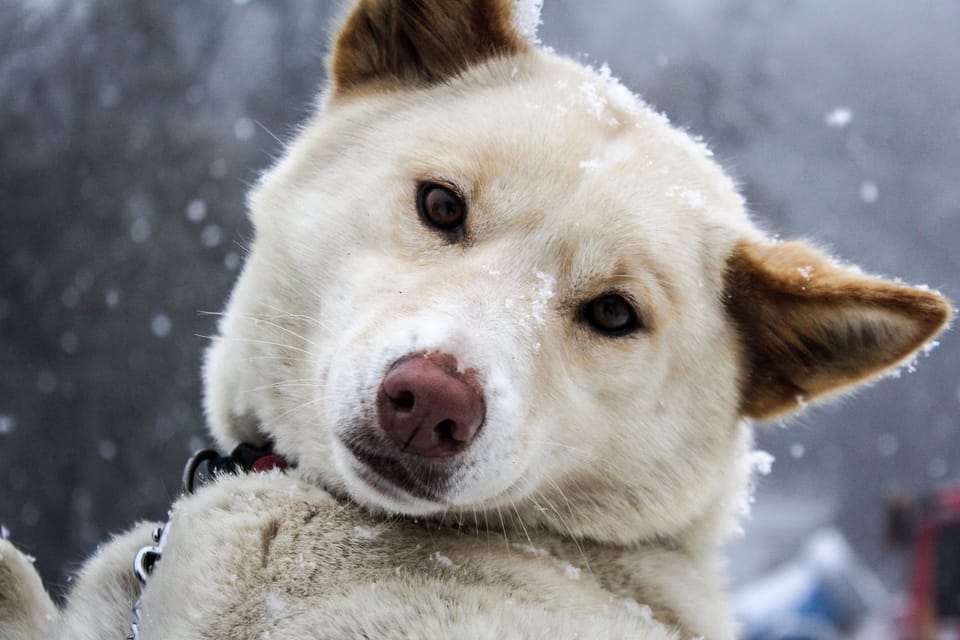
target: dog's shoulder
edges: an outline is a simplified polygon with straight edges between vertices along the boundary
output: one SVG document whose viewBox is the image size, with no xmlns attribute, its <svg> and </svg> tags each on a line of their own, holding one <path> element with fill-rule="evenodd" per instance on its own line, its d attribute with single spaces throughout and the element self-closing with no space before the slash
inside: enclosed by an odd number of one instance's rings
<svg viewBox="0 0 960 640">
<path fill-rule="evenodd" d="M 355 505 L 340 502 L 317 487 L 280 474 L 259 474 L 223 479 L 174 505 L 163 558 L 153 573 L 143 594 L 143 638 L 154 633 L 234 637 L 236 627 L 244 626 L 244 637 L 259 637 L 260 631 L 300 637 L 309 631 L 319 637 L 407 637 L 414 628 L 418 637 L 557 637 L 563 635 L 618 637 L 670 639 L 676 635 L 655 619 L 652 609 L 611 591 L 588 570 L 588 553 L 579 563 L 568 560 L 561 540 L 526 541 L 498 532 L 444 526 L 425 521 L 375 518 Z"/>
</svg>

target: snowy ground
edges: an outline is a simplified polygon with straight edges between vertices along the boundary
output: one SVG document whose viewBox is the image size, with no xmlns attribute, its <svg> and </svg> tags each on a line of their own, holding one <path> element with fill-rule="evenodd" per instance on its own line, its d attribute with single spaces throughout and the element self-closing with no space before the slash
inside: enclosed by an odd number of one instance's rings
<svg viewBox="0 0 960 640">
<path fill-rule="evenodd" d="M 200 354 L 215 321 L 196 312 L 221 309 L 251 232 L 244 218 L 243 191 L 307 112 L 322 76 L 323 43 L 334 4 L 317 0 L 235 0 L 136 2 L 121 0 L 11 0 L 0 4 L 0 366 L 0 520 L 34 556 L 50 584 L 65 586 L 65 571 L 106 535 L 143 516 L 161 517 L 175 493 L 184 456 L 203 442 L 198 373 Z M 609 65 L 676 122 L 705 136 L 723 163 L 738 177 L 755 213 L 777 234 L 807 236 L 866 268 L 934 286 L 959 300 L 960 150 L 960 4 L 952 0 L 850 0 L 840 3 L 754 0 L 546 1 L 541 38 L 556 49 Z M 819 523 L 836 523 L 889 584 L 897 584 L 901 561 L 880 545 L 881 496 L 895 486 L 917 491 L 960 471 L 958 400 L 960 341 L 951 335 L 915 372 L 882 383 L 851 401 L 816 412 L 789 427 L 763 429 L 759 442 L 779 458 L 772 476 L 763 481 L 754 522 L 732 550 L 737 581 L 790 554 Z"/>
</svg>

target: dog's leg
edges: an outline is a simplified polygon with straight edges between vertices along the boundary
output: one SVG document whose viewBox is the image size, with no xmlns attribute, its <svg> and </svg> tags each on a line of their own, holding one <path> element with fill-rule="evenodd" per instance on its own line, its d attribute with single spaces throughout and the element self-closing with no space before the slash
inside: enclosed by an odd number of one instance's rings
<svg viewBox="0 0 960 640">
<path fill-rule="evenodd" d="M 139 548 L 153 544 L 151 533 L 157 527 L 157 523 L 140 523 L 126 533 L 116 537 L 99 549 L 97 553 L 86 562 L 75 579 L 60 621 L 60 631 L 55 637 L 73 640 L 98 640 L 102 638 L 124 638 L 129 633 L 133 615 L 132 610 L 142 588 L 133 572 L 133 562 Z"/>
<path fill-rule="evenodd" d="M 0 638 L 7 640 L 37 640 L 50 637 L 49 631 L 56 622 L 58 614 L 57 609 L 44 589 L 40 578 L 29 559 L 6 540 L 0 539 Z"/>
</svg>

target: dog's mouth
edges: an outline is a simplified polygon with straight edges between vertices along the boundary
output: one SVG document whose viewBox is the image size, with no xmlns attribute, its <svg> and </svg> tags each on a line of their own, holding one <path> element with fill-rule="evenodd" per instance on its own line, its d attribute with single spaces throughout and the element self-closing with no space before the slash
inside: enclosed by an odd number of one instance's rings
<svg viewBox="0 0 960 640">
<path fill-rule="evenodd" d="M 402 499 L 403 494 L 422 500 L 441 503 L 448 492 L 454 471 L 449 463 L 426 461 L 416 456 L 402 453 L 385 453 L 379 442 L 368 442 L 366 438 L 345 438 L 342 442 L 347 451 L 354 457 L 356 464 L 352 465 L 357 476 L 369 487 L 393 500 Z"/>
</svg>

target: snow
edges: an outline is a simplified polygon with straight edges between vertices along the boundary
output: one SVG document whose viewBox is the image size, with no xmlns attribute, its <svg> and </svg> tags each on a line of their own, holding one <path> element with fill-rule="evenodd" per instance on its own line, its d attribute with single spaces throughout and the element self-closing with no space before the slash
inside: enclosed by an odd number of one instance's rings
<svg viewBox="0 0 960 640">
<path fill-rule="evenodd" d="M 565 577 L 571 580 L 580 580 L 581 576 L 581 569 L 567 562 L 562 562 L 561 566 L 564 572 Z"/>
<path fill-rule="evenodd" d="M 354 534 L 355 538 L 363 540 L 371 540 L 375 538 L 379 535 L 377 531 L 361 526 L 356 526 L 354 529 Z"/>
<path fill-rule="evenodd" d="M 878 437 L 877 442 L 877 450 L 881 456 L 888 458 L 893 456 L 899 451 L 899 441 L 896 435 L 887 433 Z"/>
<path fill-rule="evenodd" d="M 812 266 L 806 266 L 800 267 L 797 270 L 804 279 L 808 281 L 811 280 L 814 269 Z"/>
<path fill-rule="evenodd" d="M 545 322 L 545 314 L 549 303 L 555 294 L 554 288 L 556 279 L 552 276 L 543 272 L 537 271 L 535 275 L 538 284 L 531 299 L 531 314 L 533 319 L 536 324 L 542 326 Z"/>
<path fill-rule="evenodd" d="M 265 606 L 270 617 L 275 619 L 281 616 L 288 606 L 286 599 L 279 594 L 271 591 L 266 594 L 265 599 Z"/>
<path fill-rule="evenodd" d="M 104 301 L 109 309 L 115 309 L 119 303 L 120 293 L 117 289 L 112 288 L 104 291 Z"/>
<path fill-rule="evenodd" d="M 0 417 L 0 435 L 8 435 L 13 433 L 16 428 L 16 420 L 12 415 L 2 414 Z"/>
<path fill-rule="evenodd" d="M 0 525 L 0 539 L 5 539 L 3 540 L 9 539 L 10 535 L 10 531 L 6 526 L 2 525 Z"/>
<path fill-rule="evenodd" d="M 801 459 L 805 456 L 806 450 L 805 446 L 800 443 L 795 443 L 790 446 L 790 454 L 792 458 L 797 460 Z"/>
<path fill-rule="evenodd" d="M 230 251 L 225 254 L 224 259 L 224 266 L 227 270 L 231 271 L 235 271 L 239 266 L 241 261 L 240 256 L 236 251 Z"/>
<path fill-rule="evenodd" d="M 607 101 L 604 97 L 600 96 L 597 87 L 594 83 L 585 81 L 579 85 L 578 89 L 589 111 L 598 119 L 602 118 L 606 109 Z"/>
<path fill-rule="evenodd" d="M 132 241 L 137 244 L 141 244 L 147 241 L 150 237 L 152 233 L 152 225 L 146 218 L 140 217 L 135 220 L 130 227 L 129 234 Z"/>
<path fill-rule="evenodd" d="M 116 457 L 118 449 L 114 441 L 110 439 L 103 439 L 98 445 L 98 454 L 104 461 L 113 461 Z"/>
<path fill-rule="evenodd" d="M 852 120 L 853 114 L 849 108 L 843 107 L 836 107 L 825 116 L 824 120 L 827 125 L 834 128 L 844 128 L 848 126 Z"/>
<path fill-rule="evenodd" d="M 765 476 L 770 474 L 772 470 L 772 466 L 775 461 L 775 457 L 766 451 L 754 450 L 750 456 L 751 468 L 760 475 Z"/>
<path fill-rule="evenodd" d="M 158 338 L 164 338 L 168 336 L 172 329 L 172 320 L 166 313 L 158 313 L 151 319 L 151 331 L 154 336 Z"/>
<path fill-rule="evenodd" d="M 648 621 L 652 621 L 653 619 L 652 609 L 648 606 L 639 604 L 634 598 L 624 598 L 623 604 L 627 611 L 636 616 Z"/>
<path fill-rule="evenodd" d="M 860 187 L 859 192 L 861 200 L 865 203 L 870 204 L 877 202 L 879 195 L 879 190 L 877 185 L 871 181 L 864 181 Z"/>
<path fill-rule="evenodd" d="M 186 209 L 186 213 L 187 219 L 191 222 L 197 223 L 203 221 L 207 215 L 207 206 L 205 201 L 201 199 L 195 199 L 190 201 Z"/>
<path fill-rule="evenodd" d="M 234 132 L 234 136 L 240 141 L 247 141 L 251 139 L 255 133 L 255 129 L 253 121 L 246 117 L 241 117 L 235 121 L 233 130 Z"/>
<path fill-rule="evenodd" d="M 439 552 L 435 552 L 431 555 L 431 559 L 442 566 L 449 569 L 456 569 L 458 566 L 447 556 L 438 551 Z"/>
<path fill-rule="evenodd" d="M 219 246 L 223 240 L 223 232 L 220 226 L 215 224 L 209 224 L 204 227 L 201 233 L 201 243 L 208 248 L 213 248 Z"/>
<path fill-rule="evenodd" d="M 541 13 L 543 4 L 543 0 L 515 0 L 514 4 L 513 19 L 513 24 L 519 35 L 534 45 L 540 45 L 538 30 L 542 22 L 542 17 Z"/>
</svg>

